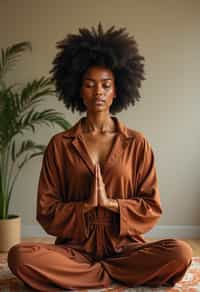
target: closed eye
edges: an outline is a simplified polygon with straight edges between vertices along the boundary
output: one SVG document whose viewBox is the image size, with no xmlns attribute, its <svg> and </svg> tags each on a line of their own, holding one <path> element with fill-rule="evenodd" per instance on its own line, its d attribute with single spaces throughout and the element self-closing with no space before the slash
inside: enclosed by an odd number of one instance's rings
<svg viewBox="0 0 200 292">
<path fill-rule="evenodd" d="M 103 86 L 105 88 L 110 88 L 111 87 L 111 83 L 104 83 Z"/>
</svg>

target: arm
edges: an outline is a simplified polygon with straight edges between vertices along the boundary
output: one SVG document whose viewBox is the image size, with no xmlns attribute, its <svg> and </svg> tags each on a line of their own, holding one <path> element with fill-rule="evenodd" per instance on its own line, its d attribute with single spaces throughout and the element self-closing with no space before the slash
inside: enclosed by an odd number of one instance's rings
<svg viewBox="0 0 200 292">
<path fill-rule="evenodd" d="M 63 202 L 61 191 L 61 181 L 60 179 L 63 174 L 60 170 L 59 165 L 59 159 L 61 154 L 55 144 L 53 138 L 48 145 L 46 149 L 44 154 L 40 176 L 39 180 L 37 202 L 37 219 L 38 221 L 48 234 L 65 238 L 73 239 L 78 241 L 82 240 L 87 236 L 83 208 L 84 202 Z"/>
<path fill-rule="evenodd" d="M 136 195 L 131 199 L 118 199 L 119 208 L 120 224 L 120 236 L 126 236 L 128 235 L 133 236 L 137 234 L 142 234 L 150 230 L 155 224 L 159 218 L 162 212 L 160 205 L 160 197 L 155 166 L 155 161 L 153 152 L 150 145 L 146 139 L 144 138 L 139 152 L 137 172 L 136 175 Z"/>
</svg>

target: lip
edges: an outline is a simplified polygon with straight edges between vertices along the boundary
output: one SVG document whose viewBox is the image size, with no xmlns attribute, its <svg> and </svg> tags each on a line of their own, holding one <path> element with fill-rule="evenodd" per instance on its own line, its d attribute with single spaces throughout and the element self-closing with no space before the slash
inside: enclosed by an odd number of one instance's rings
<svg viewBox="0 0 200 292">
<path fill-rule="evenodd" d="M 105 102 L 105 100 L 103 99 L 95 99 L 94 102 L 96 105 L 103 105 Z"/>
<path fill-rule="evenodd" d="M 95 98 L 94 102 L 103 102 L 104 104 L 105 100 L 106 99 L 101 98 Z"/>
</svg>

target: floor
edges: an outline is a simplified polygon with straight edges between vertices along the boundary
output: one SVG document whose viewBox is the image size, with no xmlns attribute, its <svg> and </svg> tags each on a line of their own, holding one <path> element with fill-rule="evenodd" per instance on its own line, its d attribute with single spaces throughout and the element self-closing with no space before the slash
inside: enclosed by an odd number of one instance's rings
<svg viewBox="0 0 200 292">
<path fill-rule="evenodd" d="M 199 240 L 185 239 L 183 240 L 185 241 L 192 247 L 193 251 L 193 256 L 200 256 L 200 238 Z"/>
</svg>

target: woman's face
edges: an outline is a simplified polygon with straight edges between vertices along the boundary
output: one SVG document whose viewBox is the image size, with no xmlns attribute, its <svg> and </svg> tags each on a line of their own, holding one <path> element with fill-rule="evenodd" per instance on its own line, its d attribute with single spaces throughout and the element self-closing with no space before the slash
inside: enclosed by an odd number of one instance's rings
<svg viewBox="0 0 200 292">
<path fill-rule="evenodd" d="M 97 112 L 104 111 L 109 112 L 110 106 L 112 105 L 113 99 L 115 96 L 115 84 L 114 75 L 111 70 L 108 69 L 104 67 L 94 66 L 88 69 L 84 75 L 82 81 L 81 92 L 81 96 L 88 112 Z"/>
</svg>

